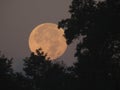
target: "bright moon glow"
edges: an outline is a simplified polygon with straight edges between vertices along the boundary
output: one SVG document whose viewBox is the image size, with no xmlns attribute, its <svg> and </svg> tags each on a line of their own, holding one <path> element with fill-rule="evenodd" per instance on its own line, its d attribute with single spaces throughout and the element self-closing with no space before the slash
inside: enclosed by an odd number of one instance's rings
<svg viewBox="0 0 120 90">
<path fill-rule="evenodd" d="M 64 30 L 62 28 L 58 29 L 58 25 L 51 23 L 46 23 L 39 25 L 35 28 L 34 28 L 29 37 L 29 44 L 30 50 L 36 54 L 36 50 L 41 48 L 44 53 L 47 53 L 47 57 L 50 57 L 51 60 L 54 60 L 60 57 L 65 51 L 67 47 L 66 40 L 64 37 Z"/>
</svg>

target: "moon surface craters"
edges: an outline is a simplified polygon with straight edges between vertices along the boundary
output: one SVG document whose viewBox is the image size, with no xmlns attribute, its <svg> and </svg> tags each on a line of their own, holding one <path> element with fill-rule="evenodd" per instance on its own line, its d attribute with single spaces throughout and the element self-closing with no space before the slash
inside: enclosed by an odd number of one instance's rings
<svg viewBox="0 0 120 90">
<path fill-rule="evenodd" d="M 46 24 L 39 25 L 34 29 L 33 30 L 30 35 L 29 40 L 29 46 L 31 51 L 37 53 L 35 52 L 37 48 L 38 49 L 41 48 L 44 53 L 47 53 L 47 56 L 51 58 L 50 59 L 54 60 L 60 57 L 65 51 L 67 47 L 66 40 L 64 36 L 63 37 L 64 33 L 63 29 L 58 29 L 58 26 L 56 24 L 48 23 L 44 23 Z"/>
</svg>

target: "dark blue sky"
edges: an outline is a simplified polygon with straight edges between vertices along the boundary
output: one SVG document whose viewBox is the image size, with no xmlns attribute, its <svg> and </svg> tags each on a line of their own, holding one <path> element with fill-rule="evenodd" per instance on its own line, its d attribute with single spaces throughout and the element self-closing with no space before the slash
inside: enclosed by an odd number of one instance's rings
<svg viewBox="0 0 120 90">
<path fill-rule="evenodd" d="M 39 24 L 46 22 L 56 23 L 56 24 L 63 19 L 70 17 L 70 15 L 68 12 L 69 8 L 69 4 L 70 6 L 72 0 L 0 0 L 0 43 L 0 49 L 6 56 L 10 58 L 13 57 L 14 59 L 14 68 L 17 70 L 21 70 L 22 61 L 25 57 L 30 56 L 30 51 L 28 45 L 28 41 L 29 35 L 33 28 Z M 74 57 L 75 47 L 74 47 L 76 43 L 73 43 L 73 44 L 69 46 L 66 52 L 59 60 L 63 60 L 69 65 L 71 65 L 74 61 Z"/>
</svg>

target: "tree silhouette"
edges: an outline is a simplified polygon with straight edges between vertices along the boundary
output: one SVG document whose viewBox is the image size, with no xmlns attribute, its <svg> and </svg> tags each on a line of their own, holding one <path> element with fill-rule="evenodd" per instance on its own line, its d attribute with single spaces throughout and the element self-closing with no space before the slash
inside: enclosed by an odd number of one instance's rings
<svg viewBox="0 0 120 90">
<path fill-rule="evenodd" d="M 67 39 L 68 44 L 70 44 L 74 38 L 75 40 L 80 34 L 82 35 L 86 35 L 87 37 L 85 38 L 83 43 L 80 42 L 77 46 L 77 51 L 75 55 L 76 56 L 78 57 L 78 61 L 75 65 L 74 71 L 79 78 L 80 78 L 83 88 L 86 89 L 90 88 L 98 90 L 104 89 L 103 90 L 109 89 L 112 90 L 114 86 L 114 90 L 119 90 L 119 83 L 120 85 L 119 74 L 120 71 L 119 66 L 120 68 L 119 63 L 120 62 L 118 57 L 117 55 L 116 57 L 116 52 L 118 56 L 119 51 L 119 44 L 115 44 L 118 43 L 120 40 L 119 36 L 120 34 L 120 30 L 119 32 L 120 26 L 119 28 L 120 18 L 120 0 L 107 0 L 103 2 L 99 2 L 97 3 L 93 0 L 73 0 L 72 3 L 72 5 L 70 7 L 71 18 L 69 18 L 60 22 L 59 23 L 59 27 L 63 27 L 65 30 L 65 36 Z M 117 57 L 116 63 L 114 63 L 113 55 L 115 59 Z M 115 47 L 118 47 L 116 50 Z M 88 86 L 88 88 L 84 87 L 87 86 Z M 88 83 L 88 84 L 86 83 L 87 81 Z"/>
<path fill-rule="evenodd" d="M 65 35 L 68 44 L 71 44 L 73 40 L 80 37 L 84 37 L 82 42 L 80 41 L 76 47 L 76 51 L 75 56 L 76 56 L 78 60 L 74 65 L 74 66 L 69 67 L 65 67 L 65 65 L 64 64 L 56 63 L 55 62 L 50 60 L 50 58 L 47 58 L 47 54 L 46 54 L 40 49 L 36 50 L 37 55 L 33 53 L 31 53 L 30 57 L 25 58 L 24 61 L 24 66 L 23 70 L 25 71 L 25 76 L 21 73 L 16 72 L 13 72 L 12 65 L 12 59 L 9 59 L 0 53 L 0 90 L 86 90 L 90 89 L 95 90 L 120 90 L 120 30 L 120 0 L 108 0 L 101 2 L 97 2 L 94 0 L 73 0 L 69 11 L 71 15 L 71 17 L 60 22 L 59 23 L 59 28 L 61 27 L 65 29 Z"/>
<path fill-rule="evenodd" d="M 24 66 L 25 64 L 24 70 L 27 76 L 31 81 L 31 88 L 34 90 L 40 90 L 38 89 L 42 90 L 40 89 L 47 90 L 62 90 L 60 89 L 64 86 L 63 82 L 65 77 L 63 76 L 65 76 L 64 67 L 56 63 L 52 63 L 51 60 L 47 59 L 46 58 L 47 55 L 44 54 L 41 50 L 42 49 L 38 50 L 37 49 L 37 54 L 36 56 L 33 52 L 30 57 L 25 59 L 25 61 L 24 59 L 25 63 Z"/>
<path fill-rule="evenodd" d="M 21 73 L 16 72 L 16 74 L 13 70 L 12 67 L 12 63 L 13 59 L 9 59 L 6 57 L 5 56 L 5 55 L 0 53 L 0 90 L 32 90 L 30 87 L 30 83 L 29 85 L 30 80 L 27 78 Z"/>
<path fill-rule="evenodd" d="M 12 83 L 11 85 L 12 81 L 11 74 L 12 76 L 13 71 L 11 65 L 12 67 L 12 59 L 9 59 L 5 57 L 6 56 L 0 53 L 0 89 L 3 90 L 11 90 L 12 88 Z"/>
</svg>

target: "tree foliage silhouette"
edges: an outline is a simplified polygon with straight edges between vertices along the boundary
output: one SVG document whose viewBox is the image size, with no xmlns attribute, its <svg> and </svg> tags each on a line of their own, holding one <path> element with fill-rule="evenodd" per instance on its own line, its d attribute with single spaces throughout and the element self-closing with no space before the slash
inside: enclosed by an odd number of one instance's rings
<svg viewBox="0 0 120 90">
<path fill-rule="evenodd" d="M 11 76 L 13 71 L 11 65 L 12 67 L 12 59 L 10 59 L 6 58 L 3 54 L 0 53 L 0 89 L 3 90 L 7 90 L 11 88 L 12 84 L 9 83 L 13 82 L 11 80 Z"/>
<path fill-rule="evenodd" d="M 25 65 L 24 70 L 26 74 L 29 78 L 31 81 L 31 83 L 33 90 L 37 90 L 41 89 L 46 90 L 56 90 L 56 89 L 58 90 L 62 88 L 63 86 L 63 82 L 65 77 L 63 76 L 65 76 L 64 67 L 56 63 L 52 63 L 51 60 L 47 59 L 46 58 L 47 55 L 44 54 L 41 50 L 42 49 L 38 50 L 37 49 L 37 54 L 36 56 L 33 52 L 30 57 L 25 59 L 24 62 L 25 60 Z"/>
<path fill-rule="evenodd" d="M 71 18 L 69 18 L 60 22 L 59 23 L 59 27 L 61 27 L 65 29 L 65 36 L 67 39 L 67 43 L 69 44 L 71 43 L 73 39 L 75 39 L 81 35 L 86 35 L 87 37 L 85 38 L 83 43 L 80 42 L 77 46 L 77 51 L 75 55 L 76 56 L 78 57 L 78 61 L 75 65 L 75 67 L 74 71 L 81 80 L 82 82 L 86 81 L 84 82 L 86 83 L 81 86 L 85 86 L 83 88 L 86 86 L 99 90 L 99 88 L 101 90 L 102 89 L 106 90 L 107 89 L 111 89 L 114 87 L 109 87 L 116 85 L 113 90 L 119 90 L 119 85 L 120 83 L 119 76 L 120 71 L 119 61 L 120 63 L 119 58 L 116 54 L 116 52 L 118 56 L 119 50 L 119 44 L 115 44 L 120 42 L 120 37 L 119 39 L 120 33 L 120 26 L 119 28 L 120 20 L 120 0 L 107 0 L 103 2 L 99 2 L 97 3 L 93 0 L 73 0 L 72 3 L 72 5 L 70 7 Z M 115 64 L 114 62 L 113 55 L 115 59 L 116 57 L 117 59 Z M 104 86 L 101 86 L 101 89 L 100 88 L 100 84 Z M 114 85 L 112 82 L 112 81 L 115 83 Z M 88 82 L 88 85 L 85 85 L 87 84 L 86 82 Z M 114 48 L 117 47 L 117 49 Z"/>
<path fill-rule="evenodd" d="M 84 37 L 82 42 L 80 41 L 76 47 L 76 51 L 75 56 L 77 57 L 78 61 L 79 62 L 74 63 L 74 66 L 70 67 L 65 67 L 64 64 L 55 63 L 50 60 L 50 58 L 47 58 L 47 54 L 43 53 L 41 49 L 37 50 L 36 49 L 37 54 L 31 53 L 30 57 L 25 58 L 24 61 L 24 70 L 26 75 L 20 74 L 22 73 L 17 73 L 13 72 L 12 67 L 12 59 L 7 59 L 4 55 L 0 54 L 0 90 L 86 90 L 90 89 L 95 90 L 120 90 L 120 30 L 120 0 L 108 0 L 101 2 L 97 2 L 94 0 L 73 0 L 69 11 L 71 15 L 71 17 L 60 22 L 59 23 L 59 28 L 61 27 L 65 29 L 65 36 L 67 39 L 67 44 L 71 44 L 73 40 L 79 37 Z"/>
<path fill-rule="evenodd" d="M 13 72 L 12 65 L 12 63 L 13 59 L 9 59 L 4 55 L 0 53 L 0 90 L 27 90 L 27 89 L 31 90 L 28 85 L 28 83 L 27 85 L 28 81 L 27 78 L 20 73 L 17 73 Z"/>
</svg>

